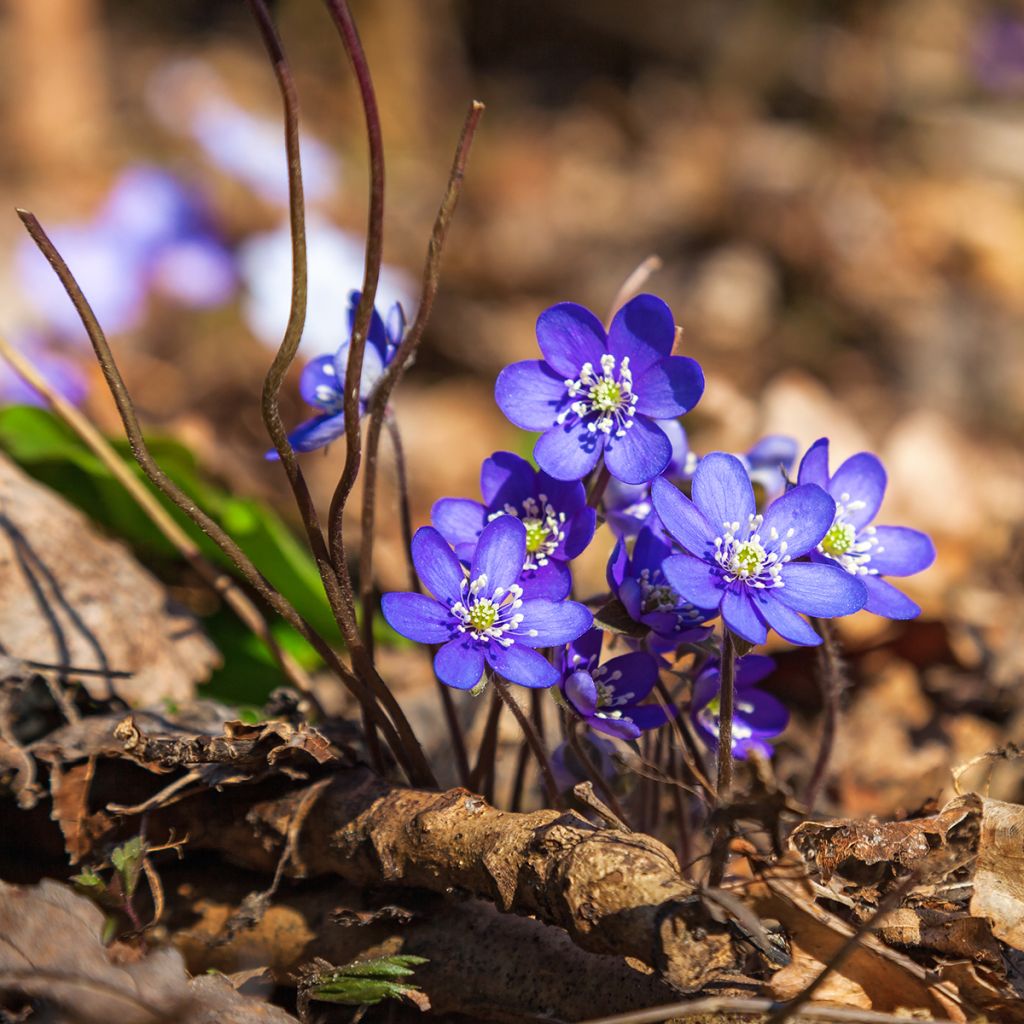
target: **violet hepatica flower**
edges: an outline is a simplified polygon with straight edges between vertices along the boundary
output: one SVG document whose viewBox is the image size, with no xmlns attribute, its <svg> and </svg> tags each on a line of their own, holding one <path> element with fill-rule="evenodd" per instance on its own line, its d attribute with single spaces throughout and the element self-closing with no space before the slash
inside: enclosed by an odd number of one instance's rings
<svg viewBox="0 0 1024 1024">
<path fill-rule="evenodd" d="M 792 643 L 811 646 L 822 640 L 798 612 L 821 617 L 845 616 L 862 608 L 868 596 L 860 579 L 831 564 L 795 561 L 817 546 L 830 530 L 835 514 L 835 501 L 821 488 L 810 483 L 795 487 L 771 504 L 763 515 L 757 513 L 753 488 L 743 463 L 733 455 L 715 452 L 702 459 L 693 478 L 692 501 L 664 479 L 655 480 L 652 491 L 655 508 L 665 527 L 688 553 L 672 555 L 662 565 L 667 582 L 685 599 L 705 608 L 719 608 L 726 627 L 753 645 L 765 642 L 769 626 Z"/>
<path fill-rule="evenodd" d="M 909 576 L 925 569 L 935 560 L 935 547 L 926 534 L 910 528 L 872 525 L 883 499 L 887 478 L 881 462 L 873 454 L 862 452 L 849 458 L 830 476 L 828 466 L 829 462 L 828 439 L 816 441 L 805 455 L 798 471 L 799 484 L 815 484 L 827 490 L 835 503 L 834 518 L 826 533 L 811 552 L 812 561 L 834 564 L 863 582 L 867 592 L 866 610 L 891 619 L 910 619 L 920 614 L 920 607 L 900 591 L 882 578 L 886 576 Z"/>
<path fill-rule="evenodd" d="M 459 559 L 436 529 L 424 526 L 413 536 L 412 555 L 418 575 L 433 597 L 415 593 L 387 593 L 381 599 L 384 618 L 399 633 L 417 642 L 442 645 L 435 655 L 434 666 L 439 679 L 451 687 L 467 690 L 478 684 L 486 665 L 508 681 L 532 688 L 547 688 L 559 681 L 560 673 L 537 649 L 565 644 L 582 635 L 592 624 L 592 615 L 581 603 L 525 598 L 517 582 L 526 556 L 527 529 L 519 519 L 506 515 L 489 522 L 482 532 L 467 575 Z"/>
<path fill-rule="evenodd" d="M 785 435 L 769 435 L 760 439 L 741 459 L 745 464 L 752 483 L 761 488 L 767 501 L 773 501 L 786 490 L 787 477 L 795 463 L 798 450 L 796 439 Z"/>
<path fill-rule="evenodd" d="M 585 489 L 580 481 L 568 482 L 556 480 L 542 471 L 537 471 L 524 459 L 510 452 L 497 452 L 482 463 L 480 484 L 483 502 L 445 497 L 434 504 L 431 518 L 434 525 L 463 561 L 470 561 L 485 524 L 505 514 L 520 518 L 526 529 L 526 553 L 522 574 L 518 581 L 526 597 L 544 597 L 556 600 L 567 597 L 573 581 L 566 562 L 578 556 L 590 542 L 596 528 L 596 512 L 587 506 Z"/>
<path fill-rule="evenodd" d="M 347 337 L 335 354 L 319 356 L 306 364 L 300 378 L 300 394 L 307 403 L 320 411 L 317 415 L 301 424 L 289 434 L 290 443 L 296 451 L 306 452 L 325 446 L 345 432 L 344 389 L 351 335 L 360 293 L 352 292 L 349 296 Z M 389 313 L 386 323 L 374 309 L 371 319 L 363 359 L 359 398 L 360 417 L 365 413 L 367 399 L 395 355 L 405 329 L 404 313 L 397 303 Z M 266 452 L 266 459 L 278 459 L 276 450 Z"/>
<path fill-rule="evenodd" d="M 595 627 L 566 647 L 561 659 L 561 691 L 572 710 L 596 731 L 625 740 L 635 740 L 643 732 L 659 727 L 669 720 L 670 715 L 661 704 L 640 704 L 651 692 L 658 678 L 658 663 L 653 655 L 643 652 L 630 652 L 599 665 L 603 632 Z"/>
<path fill-rule="evenodd" d="M 620 539 L 614 548 L 607 567 L 607 580 L 610 588 L 633 620 L 650 628 L 647 644 L 656 651 L 668 651 L 685 642 L 695 642 L 705 638 L 709 631 L 700 626 L 715 613 L 696 606 L 674 589 L 664 573 L 665 561 L 673 555 L 672 545 L 650 527 L 644 527 L 639 532 L 631 554 L 627 550 L 625 542 Z"/>
<path fill-rule="evenodd" d="M 515 426 L 542 433 L 533 452 L 539 466 L 557 480 L 580 480 L 593 469 L 602 456 L 611 475 L 625 483 L 640 484 L 662 473 L 671 458 L 671 442 L 655 420 L 679 417 L 694 407 L 704 391 L 703 373 L 694 359 L 671 355 L 675 334 L 674 320 L 667 304 L 653 295 L 638 295 L 618 311 L 607 334 L 594 313 L 574 303 L 563 303 L 545 310 L 537 321 L 537 337 L 544 359 L 511 364 L 499 374 L 495 392 L 498 405 Z"/>
<path fill-rule="evenodd" d="M 732 752 L 735 757 L 746 758 L 755 750 L 767 757 L 771 756 L 772 748 L 766 741 L 779 735 L 785 730 L 789 720 L 789 712 L 775 696 L 757 689 L 757 685 L 775 670 L 774 659 L 759 655 L 748 655 L 737 660 L 735 671 Z M 719 742 L 720 700 L 721 681 L 719 662 L 711 661 L 703 668 L 695 679 L 690 714 L 698 733 L 712 750 L 717 750 Z"/>
</svg>

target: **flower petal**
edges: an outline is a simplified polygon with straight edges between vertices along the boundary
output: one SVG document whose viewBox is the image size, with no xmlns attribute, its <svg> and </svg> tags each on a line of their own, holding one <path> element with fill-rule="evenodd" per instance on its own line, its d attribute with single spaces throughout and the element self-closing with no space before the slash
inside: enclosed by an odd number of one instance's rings
<svg viewBox="0 0 1024 1024">
<path fill-rule="evenodd" d="M 544 599 L 532 599 L 524 602 L 519 611 L 523 616 L 522 624 L 514 635 L 516 641 L 534 648 L 560 645 L 576 639 L 593 626 L 593 615 L 584 605 L 571 601 L 552 601 Z"/>
<path fill-rule="evenodd" d="M 802 484 L 813 483 L 827 490 L 829 486 L 829 439 L 821 438 L 810 447 L 801 460 L 798 472 L 797 483 Z"/>
<path fill-rule="evenodd" d="M 776 663 L 774 659 L 763 655 L 750 654 L 739 659 L 736 666 L 735 683 L 737 689 L 752 687 L 770 675 L 775 671 Z"/>
<path fill-rule="evenodd" d="M 836 501 L 824 490 L 816 485 L 806 484 L 796 486 L 775 500 L 768 508 L 760 532 L 762 542 L 769 551 L 783 550 L 792 558 L 800 557 L 818 544 L 832 526 L 836 512 Z M 782 542 L 787 546 L 781 550 Z"/>
<path fill-rule="evenodd" d="M 437 651 L 434 660 L 434 670 L 440 680 L 444 683 L 457 689 L 466 690 L 472 689 L 479 682 L 484 670 L 484 655 L 480 644 L 468 637 L 463 636 L 449 641 Z"/>
<path fill-rule="evenodd" d="M 486 521 L 485 510 L 481 503 L 467 499 L 443 498 L 435 502 L 431 511 L 431 523 L 454 548 L 467 543 L 475 546 Z"/>
<path fill-rule="evenodd" d="M 782 733 L 788 725 L 790 714 L 785 705 L 774 695 L 758 689 L 754 689 L 737 696 L 737 701 L 743 703 L 743 707 L 736 706 L 737 713 L 756 736 L 776 736 Z"/>
<path fill-rule="evenodd" d="M 564 655 L 564 661 L 568 670 L 596 665 L 599 658 L 604 634 L 600 628 L 591 628 L 568 645 Z"/>
<path fill-rule="evenodd" d="M 565 531 L 565 536 L 555 550 L 555 556 L 569 560 L 574 559 L 586 549 L 593 537 L 596 529 L 596 510 L 589 508 L 582 508 L 569 516 Z M 556 510 L 561 511 L 560 507 L 556 505 Z"/>
<path fill-rule="evenodd" d="M 588 671 L 578 670 L 569 675 L 563 685 L 565 695 L 578 713 L 586 717 L 591 715 L 596 711 L 598 703 L 598 690 L 593 678 Z"/>
<path fill-rule="evenodd" d="M 674 717 L 674 712 L 659 704 L 651 703 L 638 707 L 630 708 L 623 713 L 642 731 L 658 728 L 663 725 Z"/>
<path fill-rule="evenodd" d="M 834 565 L 811 562 L 799 562 L 786 564 L 782 570 L 781 577 L 784 583 L 783 587 L 771 589 L 771 593 L 787 606 L 799 612 L 820 617 L 832 617 L 848 615 L 860 610 L 866 601 L 866 594 L 861 579 Z"/>
<path fill-rule="evenodd" d="M 411 640 L 421 643 L 443 643 L 452 636 L 455 626 L 450 610 L 439 602 L 423 594 L 407 592 L 384 593 L 381 602 L 382 613 L 385 619 L 397 632 Z"/>
<path fill-rule="evenodd" d="M 777 596 L 782 590 L 761 591 L 756 600 L 759 612 L 768 625 L 789 642 L 803 646 L 816 646 L 823 642 L 821 638 L 809 623 L 779 600 Z"/>
<path fill-rule="evenodd" d="M 645 483 L 659 476 L 667 466 L 672 454 L 671 444 L 667 436 L 653 421 L 642 415 L 636 415 L 622 437 L 608 436 L 605 452 L 605 463 L 612 476 L 626 483 L 635 484 Z"/>
<path fill-rule="evenodd" d="M 303 400 L 312 406 L 324 409 L 335 414 L 341 410 L 343 399 L 344 378 L 339 378 L 334 365 L 334 356 L 324 355 L 313 359 L 305 365 L 300 376 L 299 389 Z"/>
<path fill-rule="evenodd" d="M 654 295 L 641 294 L 629 301 L 617 312 L 609 329 L 607 348 L 619 360 L 627 356 L 630 361 L 630 367 L 635 379 L 655 363 L 671 354 L 675 336 L 675 324 L 671 311 L 665 302 Z"/>
<path fill-rule="evenodd" d="M 922 611 L 917 604 L 895 587 L 877 576 L 864 576 L 863 582 L 867 592 L 867 601 L 864 607 L 868 612 L 895 620 L 905 620 L 916 618 Z"/>
<path fill-rule="evenodd" d="M 781 464 L 787 472 L 791 469 L 797 455 L 797 443 L 795 439 L 787 435 L 767 435 L 756 442 L 754 446 L 745 454 L 751 469 L 778 469 Z"/>
<path fill-rule="evenodd" d="M 577 379 L 584 363 L 591 363 L 593 367 L 599 368 L 601 356 L 606 352 L 605 332 L 601 323 L 591 311 L 575 303 L 565 302 L 551 307 L 540 314 L 536 327 L 537 339 L 544 358 L 548 365 L 565 379 Z"/>
<path fill-rule="evenodd" d="M 670 356 L 649 366 L 639 378 L 635 378 L 634 389 L 638 399 L 636 408 L 639 413 L 659 418 L 669 418 L 679 416 L 693 409 L 703 395 L 705 383 L 703 372 L 699 364 L 689 357 Z"/>
<path fill-rule="evenodd" d="M 875 529 L 875 536 L 879 542 L 879 546 L 872 550 L 869 566 L 883 576 L 908 576 L 923 570 L 932 564 L 935 558 L 935 547 L 929 536 L 919 531 L 903 527 L 880 526 Z"/>
<path fill-rule="evenodd" d="M 536 472 L 527 460 L 511 452 L 503 451 L 495 453 L 482 463 L 480 479 L 481 495 L 486 506 L 492 510 L 499 510 L 509 503 L 519 510 L 524 499 L 535 494 Z"/>
<path fill-rule="evenodd" d="M 292 448 L 297 452 L 308 452 L 328 444 L 345 433 L 344 413 L 333 415 L 327 414 L 315 417 L 301 424 L 290 432 L 288 436 Z M 265 453 L 265 458 L 270 461 L 277 461 L 279 457 L 275 448 Z"/>
<path fill-rule="evenodd" d="M 587 722 L 591 729 L 626 741 L 636 740 L 640 735 L 642 731 L 637 725 L 627 718 L 611 718 L 605 717 L 601 714 L 595 714 L 588 717 Z"/>
<path fill-rule="evenodd" d="M 495 387 L 495 399 L 505 416 L 515 425 L 523 429 L 541 431 L 551 427 L 560 411 L 570 403 L 563 378 L 550 369 L 545 362 L 534 360 L 514 363 L 506 367 L 499 373 Z"/>
<path fill-rule="evenodd" d="M 867 452 L 862 452 L 851 457 L 844 462 L 832 477 L 828 490 L 836 500 L 848 505 L 850 501 L 864 503 L 864 507 L 850 511 L 845 518 L 858 528 L 871 522 L 877 513 L 883 499 L 887 480 L 884 468 L 877 457 Z"/>
<path fill-rule="evenodd" d="M 722 602 L 725 591 L 721 572 L 706 562 L 689 554 L 677 554 L 667 558 L 663 564 L 663 571 L 668 582 L 679 595 L 698 607 L 711 609 L 719 606 Z"/>
<path fill-rule="evenodd" d="M 710 551 L 716 534 L 705 516 L 690 500 L 664 478 L 659 478 L 652 483 L 652 501 L 658 516 L 670 534 L 686 549 L 692 553 L 701 556 Z"/>
<path fill-rule="evenodd" d="M 748 587 L 742 584 L 742 587 L 729 587 L 725 589 L 722 600 L 721 613 L 725 625 L 735 633 L 752 644 L 759 645 L 764 643 L 767 637 L 767 630 L 764 622 L 756 609 Z"/>
<path fill-rule="evenodd" d="M 504 515 L 488 523 L 482 531 L 473 557 L 469 580 L 473 581 L 485 575 L 488 583 L 481 596 L 491 595 L 498 587 L 506 590 L 517 580 L 522 571 L 526 553 L 526 530 L 521 521 L 512 516 Z"/>
<path fill-rule="evenodd" d="M 693 502 L 703 514 L 714 532 L 713 536 L 719 535 L 725 523 L 739 522 L 742 528 L 756 511 L 754 493 L 745 467 L 735 456 L 720 452 L 714 452 L 701 459 L 694 476 L 692 488 Z"/>
<path fill-rule="evenodd" d="M 507 648 L 495 643 L 489 645 L 486 654 L 487 660 L 497 673 L 509 682 L 532 688 L 547 688 L 553 686 L 559 680 L 559 672 L 541 654 L 519 643 L 514 643 Z"/>
<path fill-rule="evenodd" d="M 523 572 L 517 581 L 522 588 L 524 600 L 537 599 L 561 600 L 569 595 L 572 585 L 572 574 L 565 562 L 549 561 L 547 565 Z"/>
<path fill-rule="evenodd" d="M 672 549 L 669 543 L 650 528 L 644 527 L 639 532 L 634 547 L 631 559 L 631 564 L 634 576 L 638 576 L 642 570 L 647 569 L 651 571 L 652 577 L 655 570 L 660 569 L 665 559 L 673 553 Z"/>
<path fill-rule="evenodd" d="M 631 652 L 612 659 L 599 668 L 594 674 L 597 681 L 608 687 L 617 698 L 630 694 L 629 705 L 639 703 L 650 693 L 658 679 L 658 662 L 653 656 L 645 652 Z"/>
<path fill-rule="evenodd" d="M 552 426 L 544 432 L 535 445 L 534 456 L 541 468 L 557 480 L 579 481 L 596 467 L 604 446 L 605 434 L 588 432 L 584 421 L 576 420 L 563 425 Z"/>
<path fill-rule="evenodd" d="M 564 513 L 568 516 L 583 509 L 586 505 L 586 489 L 580 481 L 570 481 L 558 480 L 541 470 L 535 473 L 534 481 L 535 491 L 537 496 L 543 495 L 552 506 L 559 512 Z"/>
<path fill-rule="evenodd" d="M 625 578 L 629 562 L 629 556 L 624 540 L 618 539 L 612 551 L 606 569 L 606 580 L 610 590 L 614 592 L 618 591 Z"/>
<path fill-rule="evenodd" d="M 433 596 L 443 603 L 450 605 L 462 599 L 461 589 L 465 574 L 459 561 L 439 531 L 432 527 L 421 527 L 414 536 L 411 545 L 413 562 L 420 579 Z"/>
</svg>

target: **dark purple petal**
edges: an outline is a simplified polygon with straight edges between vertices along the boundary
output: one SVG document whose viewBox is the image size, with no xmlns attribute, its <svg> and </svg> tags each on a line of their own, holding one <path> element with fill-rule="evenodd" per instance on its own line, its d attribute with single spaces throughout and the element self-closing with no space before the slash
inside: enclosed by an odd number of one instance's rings
<svg viewBox="0 0 1024 1024">
<path fill-rule="evenodd" d="M 694 476 L 692 488 L 693 502 L 706 518 L 714 536 L 720 536 L 725 523 L 739 522 L 741 529 L 746 525 L 749 517 L 756 512 L 754 493 L 745 467 L 735 456 L 715 451 L 701 459 Z"/>
<path fill-rule="evenodd" d="M 651 420 L 641 415 L 632 417 L 632 424 L 622 437 L 608 436 L 605 452 L 605 463 L 612 476 L 626 483 L 635 484 L 645 483 L 659 476 L 666 467 L 671 457 L 671 443 L 663 431 Z"/>
<path fill-rule="evenodd" d="M 572 577 L 568 566 L 559 561 L 549 561 L 547 565 L 523 572 L 517 581 L 522 588 L 524 600 L 537 599 L 561 600 L 568 596 L 572 586 Z"/>
<path fill-rule="evenodd" d="M 624 541 L 619 538 L 612 551 L 606 569 L 606 578 L 610 590 L 614 592 L 618 590 L 625 578 L 629 562 L 629 555 Z"/>
<path fill-rule="evenodd" d="M 782 733 L 788 725 L 790 715 L 788 709 L 773 695 L 757 689 L 753 689 L 736 695 L 735 714 L 757 736 L 776 736 Z"/>
<path fill-rule="evenodd" d="M 596 714 L 586 719 L 590 728 L 599 732 L 627 741 L 636 740 L 641 734 L 641 729 L 627 718 L 609 718 Z"/>
<path fill-rule="evenodd" d="M 332 413 L 341 411 L 343 400 L 344 377 L 339 378 L 334 365 L 334 357 L 330 355 L 323 355 L 312 360 L 304 366 L 300 377 L 299 388 L 302 399 L 310 405 L 324 409 Z"/>
<path fill-rule="evenodd" d="M 721 571 L 704 561 L 688 554 L 677 554 L 666 559 L 663 565 L 663 572 L 670 585 L 681 597 L 699 607 L 710 609 L 720 607 L 725 589 Z"/>
<path fill-rule="evenodd" d="M 651 703 L 639 707 L 629 708 L 624 712 L 640 730 L 645 731 L 660 727 L 669 721 L 674 717 L 673 712 L 659 704 Z"/>
<path fill-rule="evenodd" d="M 639 413 L 658 418 L 672 418 L 690 411 L 698 402 L 703 393 L 705 384 L 703 372 L 696 360 L 681 356 L 671 356 L 649 366 L 639 378 L 634 377 L 634 391 L 638 399 L 636 408 Z"/>
<path fill-rule="evenodd" d="M 862 577 L 867 594 L 867 600 L 864 609 L 874 614 L 895 620 L 906 620 L 918 617 L 921 610 L 917 604 L 891 584 L 876 576 Z"/>
<path fill-rule="evenodd" d="M 411 545 L 413 562 L 420 579 L 433 596 L 443 603 L 450 605 L 462 599 L 461 589 L 465 574 L 458 559 L 440 533 L 432 527 L 421 527 L 414 536 Z"/>
<path fill-rule="evenodd" d="M 672 554 L 672 549 L 668 541 L 662 538 L 650 528 L 644 528 L 639 531 L 634 547 L 631 559 L 633 575 L 638 576 L 643 569 L 650 569 L 652 576 L 654 571 L 660 569 L 665 559 Z"/>
<path fill-rule="evenodd" d="M 540 466 L 554 478 L 569 481 L 579 481 L 595 468 L 604 446 L 605 435 L 601 432 L 593 433 L 588 431 L 584 422 L 577 420 L 563 425 L 556 425 L 545 431 L 535 445 L 534 456 Z"/>
<path fill-rule="evenodd" d="M 608 333 L 608 349 L 620 362 L 623 357 L 629 357 L 631 370 L 635 380 L 652 365 L 671 354 L 675 335 L 675 324 L 670 308 L 659 298 L 649 294 L 642 294 L 629 301 L 616 313 Z"/>
<path fill-rule="evenodd" d="M 798 484 L 815 484 L 827 490 L 829 486 L 829 472 L 828 468 L 829 456 L 829 442 L 827 438 L 821 438 L 814 443 L 805 454 L 800 464 L 797 480 Z"/>
<path fill-rule="evenodd" d="M 553 505 L 558 511 L 569 515 L 584 508 L 586 504 L 586 489 L 580 481 L 567 481 L 555 479 L 541 470 L 536 472 L 535 479 L 535 487 L 537 495 L 545 495 L 549 503 Z"/>
<path fill-rule="evenodd" d="M 467 499 L 441 498 L 432 506 L 431 519 L 433 525 L 450 545 L 456 547 L 467 544 L 475 545 L 486 522 L 485 510 L 481 503 Z"/>
<path fill-rule="evenodd" d="M 375 307 L 371 313 L 371 317 L 367 337 L 368 345 L 374 346 L 383 357 L 388 339 L 383 321 Z M 362 294 L 359 290 L 352 290 L 349 294 L 349 300 L 347 310 L 348 335 L 346 342 L 350 339 L 354 328 L 357 308 Z"/>
<path fill-rule="evenodd" d="M 514 425 L 527 430 L 542 431 L 552 426 L 558 414 L 569 402 L 563 378 L 550 369 L 544 362 L 535 360 L 514 363 L 504 368 L 498 376 L 495 387 L 495 400 L 505 415 Z"/>
<path fill-rule="evenodd" d="M 577 639 L 593 625 L 593 615 L 584 605 L 570 601 L 554 601 L 537 599 L 524 602 L 519 611 L 523 616 L 523 622 L 514 635 L 517 642 L 536 648 L 560 645 Z"/>
<path fill-rule="evenodd" d="M 288 437 L 293 449 L 297 452 L 307 452 L 323 447 L 345 433 L 344 413 L 333 415 L 327 414 L 315 417 L 301 424 L 289 433 Z M 275 461 L 278 457 L 276 450 L 267 453 L 265 457 Z"/>
<path fill-rule="evenodd" d="M 575 303 L 565 302 L 551 307 L 543 312 L 538 318 L 536 330 L 539 346 L 547 364 L 565 379 L 575 379 L 579 377 L 581 367 L 589 361 L 595 369 L 600 370 L 600 360 L 606 349 L 604 328 L 595 315 L 585 308 Z"/>
<path fill-rule="evenodd" d="M 658 516 L 670 534 L 686 549 L 700 557 L 713 550 L 713 540 L 717 534 L 703 513 L 673 485 L 662 477 L 652 483 L 652 501 Z"/>
<path fill-rule="evenodd" d="M 800 557 L 818 544 L 832 526 L 836 512 L 836 502 L 826 491 L 815 485 L 798 485 L 775 500 L 767 510 L 762 527 L 759 531 L 762 542 L 767 550 L 783 552 L 793 558 Z"/>
<path fill-rule="evenodd" d="M 592 663 L 596 665 L 601 650 L 604 632 L 598 628 L 591 628 L 569 644 L 566 651 L 565 662 L 568 669 L 587 667 Z"/>
<path fill-rule="evenodd" d="M 883 498 L 887 482 L 885 470 L 878 458 L 870 453 L 862 452 L 846 460 L 833 475 L 828 490 L 836 500 L 848 505 L 850 501 L 864 503 L 864 507 L 847 512 L 846 520 L 858 528 L 871 522 L 877 513 Z"/>
<path fill-rule="evenodd" d="M 683 477 L 689 452 L 688 440 L 685 430 L 677 418 L 658 419 L 658 425 L 666 434 L 670 441 L 672 448 L 672 454 L 669 465 L 664 474 L 669 477 Z"/>
<path fill-rule="evenodd" d="M 596 711 L 598 703 L 598 693 L 596 685 L 590 673 L 582 670 L 577 670 L 569 675 L 564 684 L 564 692 L 566 697 L 580 715 L 586 717 L 591 715 Z"/>
<path fill-rule="evenodd" d="M 526 554 L 526 530 L 521 521 L 514 517 L 503 515 L 487 524 L 482 531 L 473 557 L 470 575 L 471 582 L 485 575 L 489 584 L 481 591 L 481 596 L 488 596 L 498 588 L 506 590 L 516 581 L 521 573 Z"/>
<path fill-rule="evenodd" d="M 639 623 L 644 617 L 642 610 L 643 594 L 638 582 L 631 574 L 618 588 L 617 595 L 630 617 Z"/>
<path fill-rule="evenodd" d="M 446 684 L 455 688 L 465 690 L 471 689 L 479 682 L 484 670 L 484 656 L 479 643 L 467 637 L 463 636 L 450 641 L 440 648 L 434 657 L 434 670 L 440 680 Z"/>
<path fill-rule="evenodd" d="M 869 566 L 883 576 L 908 576 L 923 570 L 932 564 L 935 558 L 935 546 L 927 535 L 919 531 L 903 527 L 880 526 L 874 531 L 879 545 L 871 551 L 871 558 Z"/>
<path fill-rule="evenodd" d="M 575 558 L 586 549 L 593 537 L 596 529 L 596 511 L 591 508 L 583 508 L 570 515 L 567 521 L 564 538 L 555 550 L 556 556 L 570 560 Z M 562 511 L 561 506 L 555 505 L 557 511 Z"/>
<path fill-rule="evenodd" d="M 770 675 L 775 671 L 776 663 L 774 659 L 762 655 L 750 654 L 739 659 L 736 664 L 735 685 L 737 689 L 744 689 L 755 685 Z"/>
<path fill-rule="evenodd" d="M 495 453 L 483 462 L 481 469 L 480 484 L 483 501 L 491 511 L 502 510 L 507 502 L 519 510 L 525 498 L 533 496 L 535 491 L 536 472 L 528 461 L 513 453 L 504 451 Z M 545 425 L 550 426 L 551 420 Z"/>
<path fill-rule="evenodd" d="M 454 620 L 448 607 L 423 594 L 404 592 L 395 592 L 383 594 L 381 605 L 384 618 L 397 632 L 411 640 L 421 643 L 442 643 L 450 638 L 455 628 Z"/>
<path fill-rule="evenodd" d="M 767 630 L 764 622 L 756 609 L 748 587 L 742 585 L 725 589 L 721 605 L 721 614 L 725 625 L 735 633 L 752 644 L 759 645 L 764 643 L 767 637 Z"/>
<path fill-rule="evenodd" d="M 488 647 L 486 653 L 487 660 L 497 673 L 510 682 L 530 688 L 549 688 L 559 681 L 559 672 L 541 654 L 517 642 L 506 648 L 493 642 Z"/>
<path fill-rule="evenodd" d="M 861 578 L 847 572 L 837 566 L 812 562 L 797 562 L 784 565 L 781 575 L 784 585 L 769 591 L 780 601 L 796 611 L 820 617 L 832 617 L 848 615 L 860 610 L 864 605 L 866 596 Z"/>
<path fill-rule="evenodd" d="M 651 655 L 644 652 L 631 652 L 612 659 L 600 668 L 595 675 L 596 680 L 607 686 L 615 696 L 623 696 L 627 693 L 632 693 L 629 703 L 635 704 L 641 701 L 650 693 L 658 679 L 658 661 Z M 618 672 L 620 678 L 614 678 Z"/>
<path fill-rule="evenodd" d="M 772 629 L 789 642 L 803 646 L 817 646 L 822 642 L 820 636 L 801 616 L 781 602 L 776 596 L 781 590 L 774 589 L 759 592 L 757 603 L 760 614 Z"/>
</svg>

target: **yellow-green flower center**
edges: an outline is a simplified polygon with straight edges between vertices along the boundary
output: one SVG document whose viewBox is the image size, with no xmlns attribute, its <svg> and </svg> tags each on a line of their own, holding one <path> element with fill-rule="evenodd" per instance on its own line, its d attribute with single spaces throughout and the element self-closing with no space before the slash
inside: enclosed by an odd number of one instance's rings
<svg viewBox="0 0 1024 1024">
<path fill-rule="evenodd" d="M 606 378 L 601 378 L 591 388 L 588 395 L 592 408 L 602 412 L 613 412 L 621 407 L 623 399 L 622 389 L 619 382 Z"/>
<path fill-rule="evenodd" d="M 764 563 L 766 552 L 760 544 L 754 541 L 747 541 L 736 544 L 733 550 L 731 559 L 733 571 L 741 578 L 756 576 Z"/>
<path fill-rule="evenodd" d="M 855 527 L 851 524 L 836 521 L 832 526 L 821 541 L 820 548 L 826 554 L 836 557 L 846 554 L 854 544 L 857 536 Z"/>
<path fill-rule="evenodd" d="M 522 521 L 526 529 L 526 549 L 528 553 L 533 554 L 539 551 L 544 545 L 549 535 L 550 531 L 545 521 L 535 518 L 524 518 Z"/>
<path fill-rule="evenodd" d="M 495 623 L 499 614 L 499 608 L 495 603 L 485 598 L 478 601 L 468 610 L 467 621 L 474 631 L 481 633 L 491 628 Z"/>
</svg>

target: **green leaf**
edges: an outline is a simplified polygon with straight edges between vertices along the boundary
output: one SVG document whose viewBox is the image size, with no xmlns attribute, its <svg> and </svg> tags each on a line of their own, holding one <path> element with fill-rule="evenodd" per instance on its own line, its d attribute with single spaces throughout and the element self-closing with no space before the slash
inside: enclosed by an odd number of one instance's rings
<svg viewBox="0 0 1024 1024">
<path fill-rule="evenodd" d="M 613 632 L 639 639 L 644 637 L 650 632 L 648 627 L 632 619 L 622 603 L 614 597 L 598 610 L 594 616 L 594 624 Z"/>
<path fill-rule="evenodd" d="M 95 873 L 92 869 L 87 867 L 80 873 L 71 877 L 71 882 L 88 896 L 98 897 L 104 894 L 106 890 L 106 885 L 100 876 Z"/>
<path fill-rule="evenodd" d="M 145 845 L 141 837 L 135 837 L 115 848 L 111 855 L 111 861 L 120 878 L 123 892 L 129 901 L 133 896 L 141 874 L 143 861 L 146 851 Z"/>
<path fill-rule="evenodd" d="M 410 997 L 419 992 L 419 987 L 404 980 L 413 974 L 413 967 L 427 962 L 426 958 L 400 954 L 354 962 L 336 969 L 320 972 L 311 978 L 307 991 L 310 998 L 322 1001 L 358 1006 L 376 1005 L 385 999 L 398 999 Z"/>
</svg>

